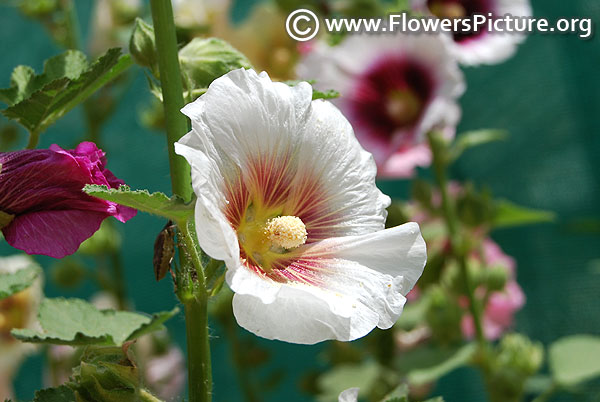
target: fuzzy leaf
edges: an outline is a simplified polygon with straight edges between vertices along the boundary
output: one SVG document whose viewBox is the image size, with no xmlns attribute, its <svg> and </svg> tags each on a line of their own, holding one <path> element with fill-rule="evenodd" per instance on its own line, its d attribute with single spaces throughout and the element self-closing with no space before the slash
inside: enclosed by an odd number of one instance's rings
<svg viewBox="0 0 600 402">
<path fill-rule="evenodd" d="M 177 307 L 169 312 L 161 312 L 151 316 L 125 311 L 99 310 L 91 304 L 81 299 L 71 299 L 57 298 L 43 300 L 38 314 L 39 321 L 42 328 L 41 332 L 29 329 L 16 329 L 11 332 L 14 337 L 25 342 L 73 345 L 115 345 L 120 346 L 124 342 L 162 328 L 162 323 L 178 313 Z"/>
<path fill-rule="evenodd" d="M 555 381 L 559 384 L 565 386 L 573 386 L 588 380 L 595 378 L 600 377 L 600 337 L 588 335 L 575 335 L 560 339 L 551 345 L 549 351 L 549 364 L 552 375 Z"/>
<path fill-rule="evenodd" d="M 64 385 L 55 388 L 51 388 L 40 390 L 35 392 L 33 402 L 75 402 L 76 400 L 74 392 L 68 387 Z"/>
<path fill-rule="evenodd" d="M 31 77 L 30 71 L 23 68 L 14 72 L 11 81 L 12 87 L 2 92 L 2 98 L 11 101 L 8 108 L 3 111 L 4 116 L 19 122 L 31 133 L 40 133 L 73 108 L 85 100 L 97 90 L 120 74 L 132 64 L 130 55 L 120 56 L 120 49 L 115 48 L 110 50 L 89 67 L 80 52 L 68 51 L 47 61 L 42 75 Z"/>
<path fill-rule="evenodd" d="M 93 185 L 85 185 L 83 191 L 92 196 L 133 208 L 149 213 L 165 217 L 177 221 L 188 219 L 193 215 L 193 204 L 187 204 L 177 197 L 168 198 L 165 194 L 160 192 L 150 193 L 146 190 L 132 190 L 127 186 L 121 186 L 117 189 L 110 189 L 105 186 Z"/>
<path fill-rule="evenodd" d="M 74 50 L 68 50 L 68 51 L 48 59 L 44 62 L 44 70 L 42 74 L 36 76 L 34 71 L 31 67 L 22 65 L 16 67 L 11 76 L 11 87 L 4 89 L 0 89 L 0 100 L 11 106 L 25 99 L 51 82 L 62 78 L 77 79 L 88 67 L 88 62 L 86 56 L 81 52 Z"/>
<path fill-rule="evenodd" d="M 0 273 L 0 300 L 26 289 L 31 286 L 40 273 L 40 268 L 34 265 L 21 269 L 13 273 Z"/>
<path fill-rule="evenodd" d="M 495 228 L 511 227 L 539 223 L 551 222 L 554 221 L 556 216 L 553 212 L 529 208 L 520 206 L 507 200 L 497 200 L 495 203 L 494 217 L 492 223 Z"/>
</svg>

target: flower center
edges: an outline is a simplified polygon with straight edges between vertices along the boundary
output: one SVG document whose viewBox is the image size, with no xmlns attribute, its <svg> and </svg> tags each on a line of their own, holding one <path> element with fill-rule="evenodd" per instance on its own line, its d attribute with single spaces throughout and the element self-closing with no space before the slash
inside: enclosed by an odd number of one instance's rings
<svg viewBox="0 0 600 402">
<path fill-rule="evenodd" d="M 434 1 L 429 6 L 431 13 L 440 18 L 461 18 L 467 16 L 467 11 L 463 5 L 457 2 Z"/>
<path fill-rule="evenodd" d="M 303 244 L 307 241 L 307 232 L 306 227 L 302 220 L 296 216 L 282 215 L 282 211 L 266 208 L 262 208 L 258 205 L 250 205 L 247 210 L 237 230 L 238 238 L 242 253 L 244 258 L 248 259 L 251 264 L 259 267 L 263 272 L 270 273 L 277 269 L 283 269 L 281 262 L 289 252 Z"/>
<path fill-rule="evenodd" d="M 305 243 L 307 239 L 307 233 L 306 228 L 301 219 L 295 216 L 280 216 L 269 220 L 268 220 L 265 226 L 264 234 L 274 245 L 288 250 L 296 248 Z"/>
<path fill-rule="evenodd" d="M 401 90 L 394 90 L 389 93 L 385 106 L 386 113 L 391 120 L 399 126 L 404 126 L 415 122 L 418 118 L 420 114 L 422 106 L 422 101 L 415 92 L 409 89 L 403 89 Z"/>
</svg>

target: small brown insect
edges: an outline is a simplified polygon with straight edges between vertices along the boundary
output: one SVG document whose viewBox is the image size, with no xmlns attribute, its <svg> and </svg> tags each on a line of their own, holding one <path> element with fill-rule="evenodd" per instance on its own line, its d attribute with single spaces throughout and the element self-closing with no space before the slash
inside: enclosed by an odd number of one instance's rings
<svg viewBox="0 0 600 402">
<path fill-rule="evenodd" d="M 175 226 L 172 221 L 168 221 L 157 237 L 154 244 L 154 251 L 153 262 L 155 277 L 157 281 L 159 281 L 164 278 L 167 272 L 171 270 L 171 266 L 175 253 L 175 242 L 174 238 L 175 232 Z"/>
</svg>

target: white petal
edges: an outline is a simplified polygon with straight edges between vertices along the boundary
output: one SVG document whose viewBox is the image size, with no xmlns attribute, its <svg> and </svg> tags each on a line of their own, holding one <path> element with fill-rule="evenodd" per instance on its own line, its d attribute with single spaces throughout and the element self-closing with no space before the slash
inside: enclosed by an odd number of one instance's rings
<svg viewBox="0 0 600 402">
<path fill-rule="evenodd" d="M 196 230 L 199 243 L 204 252 L 213 258 L 225 261 L 228 266 L 234 267 L 239 265 L 239 245 L 237 236 L 221 210 L 226 201 L 222 193 L 218 179 L 220 177 L 214 161 L 210 160 L 203 152 L 192 148 L 182 143 L 175 143 L 175 151 L 186 158 L 192 169 L 192 184 L 197 197 L 195 208 L 195 214 Z M 186 137 L 191 138 L 189 133 Z"/>
<path fill-rule="evenodd" d="M 384 274 L 394 277 L 402 276 L 406 281 L 406 287 L 401 291 L 404 296 L 411 290 L 422 273 L 426 262 L 426 245 L 422 237 L 417 223 L 411 222 L 406 224 L 366 235 L 329 239 L 319 243 L 306 252 L 306 256 L 315 257 L 326 255 L 331 255 L 341 259 L 353 261 Z"/>
<path fill-rule="evenodd" d="M 335 106 L 329 102 L 318 100 L 313 103 L 302 133 L 304 140 L 298 150 L 297 158 L 300 164 L 298 170 L 298 178 L 306 175 L 321 177 L 326 186 L 328 203 L 327 208 L 329 214 L 337 213 L 340 217 L 336 222 L 335 236 L 367 233 L 383 229 L 387 214 L 386 209 L 392 201 L 375 186 L 375 178 L 377 170 L 373 157 L 360 146 L 349 123 Z M 302 197 L 302 194 L 292 194 L 291 198 Z M 300 187 L 292 185 L 293 189 Z"/>
<path fill-rule="evenodd" d="M 338 398 L 338 402 L 357 402 L 358 398 L 359 388 L 350 388 L 341 392 Z"/>
<path fill-rule="evenodd" d="M 262 337 L 296 343 L 311 344 L 330 339 L 348 341 L 363 337 L 376 327 L 390 328 L 400 315 L 406 300 L 404 296 L 408 293 L 422 272 L 426 258 L 425 245 L 416 224 L 410 224 L 365 235 L 331 239 L 307 247 L 302 256 L 319 263 L 319 267 L 314 269 L 319 286 L 300 283 L 270 284 L 278 289 L 267 298 L 262 297 L 263 287 L 254 290 L 246 288 L 247 295 L 233 288 L 236 293 L 233 304 L 234 313 L 239 325 Z"/>
</svg>

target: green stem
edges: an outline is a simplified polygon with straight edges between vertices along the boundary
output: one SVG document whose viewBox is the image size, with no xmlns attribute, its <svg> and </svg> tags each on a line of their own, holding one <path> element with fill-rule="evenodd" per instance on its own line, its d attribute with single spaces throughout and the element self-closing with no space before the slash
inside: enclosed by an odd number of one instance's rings
<svg viewBox="0 0 600 402">
<path fill-rule="evenodd" d="M 459 230 L 457 217 L 452 203 L 447 190 L 448 184 L 446 169 L 448 164 L 445 158 L 443 139 L 439 137 L 436 132 L 430 132 L 428 135 L 429 144 L 433 155 L 433 168 L 437 184 L 441 195 L 442 207 L 446 226 L 449 234 L 451 246 L 453 254 L 457 261 L 460 269 L 469 302 L 469 308 L 472 315 L 476 333 L 477 340 L 482 349 L 486 347 L 487 343 L 483 332 L 480 308 L 475 296 L 475 290 L 468 270 L 464 246 L 464 241 Z"/>
<path fill-rule="evenodd" d="M 204 273 L 199 254 L 194 241 L 195 232 L 189 222 L 177 222 L 181 235 L 179 253 L 182 268 L 178 275 L 184 276 L 178 279 L 178 294 L 184 306 L 186 321 L 188 365 L 189 402 L 211 402 L 212 381 L 210 351 L 208 331 L 208 320 L 206 284 Z M 179 111 L 184 105 L 182 80 L 179 65 L 178 52 L 171 0 L 151 0 L 150 4 L 154 26 L 167 135 L 167 143 L 173 192 L 188 202 L 192 196 L 190 177 L 190 168 L 185 159 L 175 154 L 174 145 L 188 130 L 187 118 Z"/>
<path fill-rule="evenodd" d="M 27 146 L 25 147 L 28 149 L 35 149 L 39 141 L 40 133 L 38 132 L 31 132 L 28 134 L 30 134 Z"/>
<path fill-rule="evenodd" d="M 195 297 L 191 298 L 184 301 L 184 306 L 186 322 L 188 366 L 188 378 L 189 402 L 207 402 L 211 401 L 212 395 L 212 384 L 211 361 L 208 327 L 208 315 L 207 306 L 208 298 L 206 294 L 200 293 Z"/>
<path fill-rule="evenodd" d="M 163 99 L 163 103 L 167 133 L 167 145 L 168 149 L 173 192 L 187 201 L 191 200 L 192 192 L 190 184 L 190 168 L 184 158 L 175 154 L 174 145 L 188 130 L 188 123 L 186 118 L 179 110 L 184 107 L 183 89 L 178 57 L 178 52 L 171 0 L 150 0 L 154 26 L 160 77 Z"/>
</svg>

